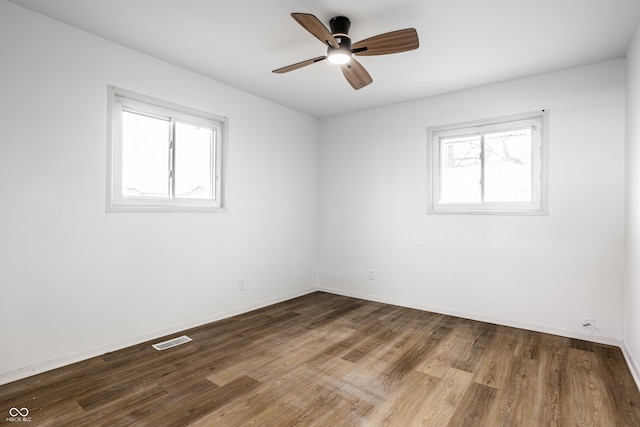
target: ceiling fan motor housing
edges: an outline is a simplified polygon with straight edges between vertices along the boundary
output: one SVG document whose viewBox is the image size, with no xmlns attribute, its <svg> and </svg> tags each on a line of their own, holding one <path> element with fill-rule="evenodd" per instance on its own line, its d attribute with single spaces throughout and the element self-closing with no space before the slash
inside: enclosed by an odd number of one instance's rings
<svg viewBox="0 0 640 427">
<path fill-rule="evenodd" d="M 329 23 L 332 34 L 340 46 L 339 48 L 334 48 L 329 45 L 328 54 L 337 50 L 338 50 L 348 55 L 351 55 L 351 39 L 348 33 L 350 28 L 351 23 L 349 18 L 342 16 L 338 16 L 331 19 Z"/>
<path fill-rule="evenodd" d="M 348 35 L 351 23 L 348 17 L 341 16 L 337 16 L 330 20 L 330 28 L 333 35 L 340 34 Z"/>
</svg>

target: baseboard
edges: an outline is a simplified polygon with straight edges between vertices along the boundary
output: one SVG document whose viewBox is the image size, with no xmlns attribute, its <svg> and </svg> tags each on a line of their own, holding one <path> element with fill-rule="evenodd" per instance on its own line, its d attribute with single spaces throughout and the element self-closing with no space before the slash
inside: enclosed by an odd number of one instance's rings
<svg viewBox="0 0 640 427">
<path fill-rule="evenodd" d="M 71 354 L 48 361 L 0 374 L 0 385 L 5 384 L 105 354 L 148 341 L 179 333 L 189 329 L 265 307 L 314 292 L 319 291 L 388 304 L 448 315 L 539 332 L 546 333 L 620 347 L 636 383 L 640 390 L 640 368 L 625 343 L 613 338 L 548 327 L 540 325 L 495 318 L 444 308 L 409 302 L 394 298 L 383 298 L 375 295 L 346 291 L 339 289 L 318 286 L 254 303 L 236 309 L 155 331 L 133 337 L 104 346 Z"/>
<path fill-rule="evenodd" d="M 545 333 L 577 339 L 621 347 L 622 341 L 611 337 L 555 328 L 537 324 L 531 324 L 524 322 L 519 322 L 507 319 L 495 318 L 468 312 L 421 304 L 404 300 L 397 298 L 385 298 L 374 295 L 356 292 L 346 291 L 339 289 L 324 287 L 319 287 L 318 290 L 325 292 L 356 298 L 426 311 L 490 323 L 538 332 Z"/>
<path fill-rule="evenodd" d="M 637 362 L 633 356 L 625 341 L 623 341 L 621 347 L 622 352 L 628 366 L 639 390 L 640 390 L 640 367 Z"/>
<path fill-rule="evenodd" d="M 255 303 L 240 307 L 236 309 L 180 324 L 132 337 L 103 346 L 75 353 L 8 372 L 0 373 L 0 385 L 5 384 L 65 366 L 138 344 L 148 341 L 158 339 L 169 335 L 176 334 L 189 329 L 258 309 L 317 291 L 317 287 L 311 287 L 304 290 L 268 299 Z"/>
</svg>

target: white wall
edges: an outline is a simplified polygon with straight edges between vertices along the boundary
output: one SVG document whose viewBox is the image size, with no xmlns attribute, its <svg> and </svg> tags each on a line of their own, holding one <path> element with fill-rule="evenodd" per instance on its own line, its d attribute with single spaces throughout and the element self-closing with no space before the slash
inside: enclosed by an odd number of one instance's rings
<svg viewBox="0 0 640 427">
<path fill-rule="evenodd" d="M 636 32 L 627 54 L 627 117 L 626 176 L 627 180 L 626 195 L 626 246 L 625 281 L 623 291 L 623 311 L 624 315 L 623 324 L 623 336 L 625 353 L 638 380 L 640 376 L 640 234 L 640 164 L 640 101 L 640 28 Z"/>
<path fill-rule="evenodd" d="M 339 293 L 504 324 L 619 344 L 622 334 L 621 296 L 624 246 L 625 61 L 620 59 L 554 73 L 541 75 L 323 120 L 321 124 L 321 215 L 320 286 Z M 426 127 L 501 116 L 550 108 L 549 216 L 498 216 L 426 215 Z M 580 326 L 584 316 L 596 320 L 599 330 L 593 332 Z M 368 270 L 375 270 L 375 280 L 367 280 Z"/>
<path fill-rule="evenodd" d="M 0 383 L 162 334 L 305 293 L 316 285 L 318 234 L 318 120 L 306 116 L 24 10 L 0 0 L 0 250 Z M 105 214 L 107 88 L 110 84 L 193 108 L 229 117 L 228 214 Z M 245 279 L 246 291 L 238 291 L 237 280 Z"/>
</svg>

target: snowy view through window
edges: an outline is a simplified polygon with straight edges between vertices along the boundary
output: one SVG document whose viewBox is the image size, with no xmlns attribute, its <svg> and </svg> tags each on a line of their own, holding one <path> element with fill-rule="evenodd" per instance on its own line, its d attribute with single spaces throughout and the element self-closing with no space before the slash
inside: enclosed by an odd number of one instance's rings
<svg viewBox="0 0 640 427">
<path fill-rule="evenodd" d="M 531 202 L 533 197 L 532 178 L 532 128 L 527 128 L 514 131 L 507 131 L 441 139 L 441 181 L 440 202 L 451 204 L 476 204 L 484 202 Z"/>
<path fill-rule="evenodd" d="M 172 160 L 170 147 L 171 135 L 171 120 L 127 111 L 122 111 L 122 192 L 124 197 L 145 198 L 162 198 L 211 199 L 215 197 L 212 176 L 212 153 L 215 135 L 213 130 L 175 121 L 175 137 L 174 156 Z M 171 184 L 171 178 L 173 178 L 173 190 Z"/>
</svg>

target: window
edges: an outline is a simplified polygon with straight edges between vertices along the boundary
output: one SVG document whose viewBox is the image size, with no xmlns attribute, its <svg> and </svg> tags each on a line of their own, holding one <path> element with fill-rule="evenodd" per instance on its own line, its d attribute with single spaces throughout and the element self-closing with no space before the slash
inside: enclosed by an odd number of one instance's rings
<svg viewBox="0 0 640 427">
<path fill-rule="evenodd" d="M 478 122 L 428 128 L 428 135 L 430 172 L 428 213 L 476 213 L 531 214 L 547 214 L 545 149 L 547 111 L 532 113 Z"/>
<path fill-rule="evenodd" d="M 193 110 L 109 86 L 109 184 L 107 206 L 107 212 L 212 212 L 224 210 L 224 178 L 227 119 Z"/>
</svg>

